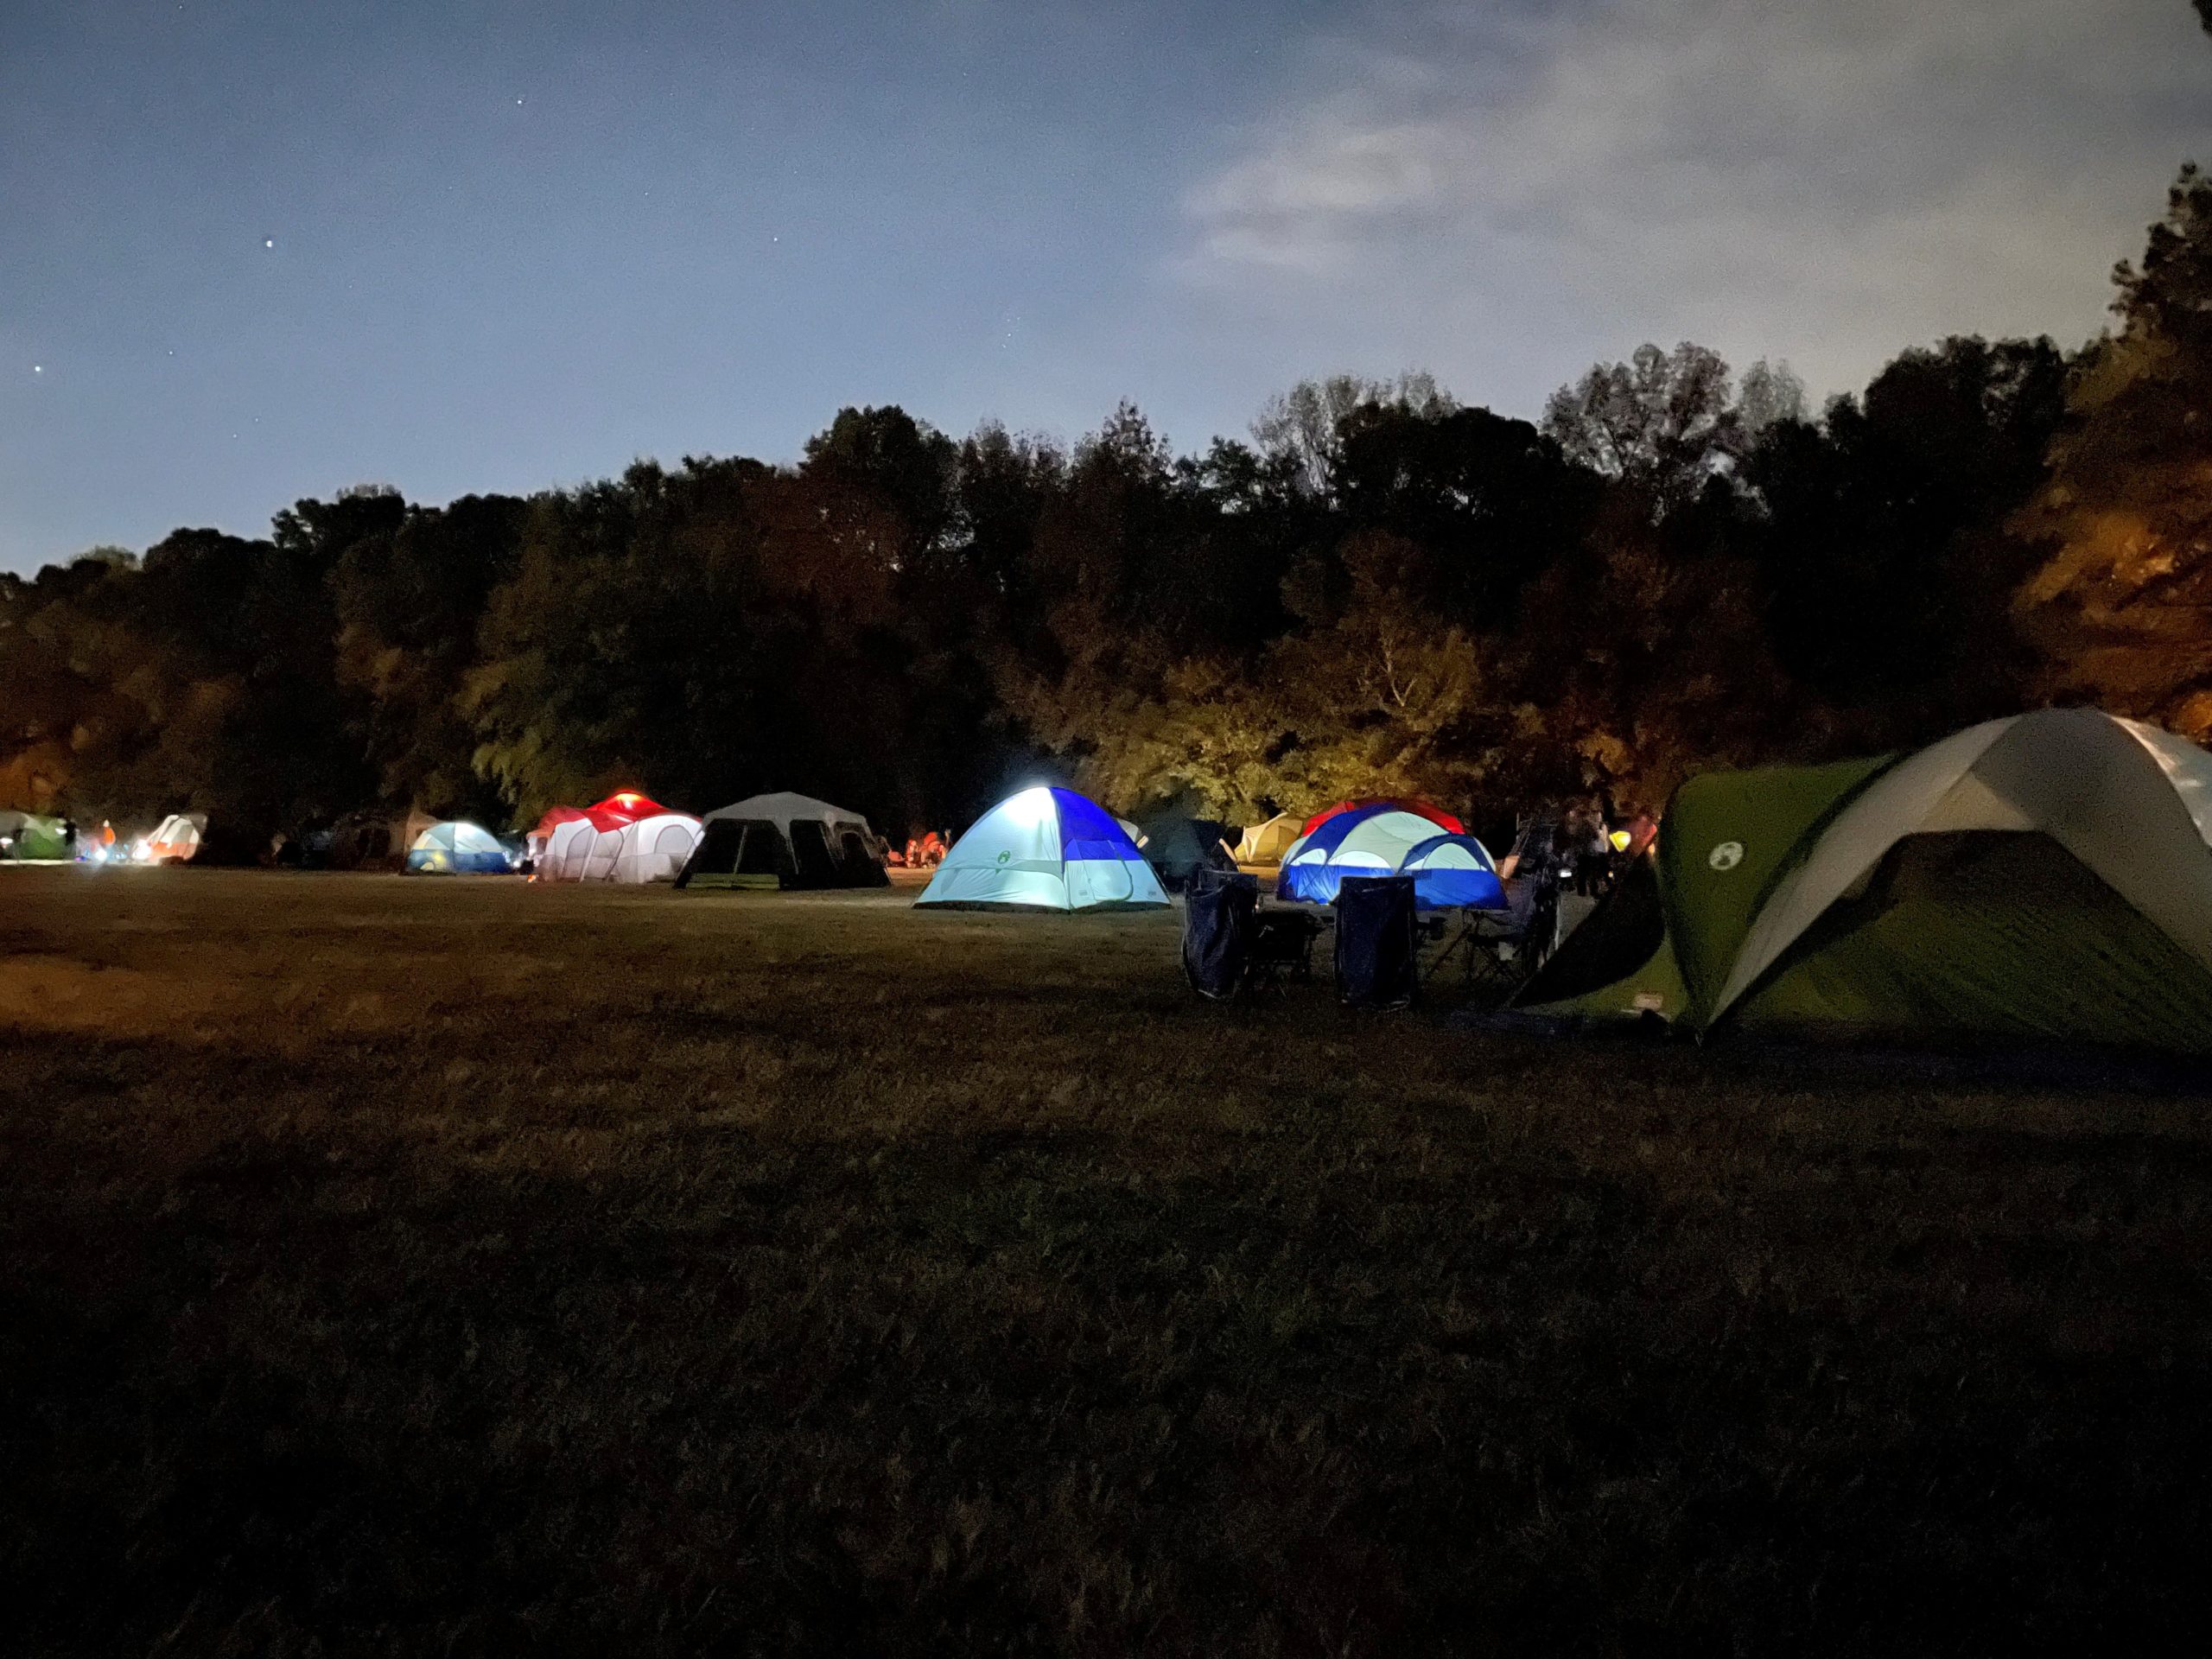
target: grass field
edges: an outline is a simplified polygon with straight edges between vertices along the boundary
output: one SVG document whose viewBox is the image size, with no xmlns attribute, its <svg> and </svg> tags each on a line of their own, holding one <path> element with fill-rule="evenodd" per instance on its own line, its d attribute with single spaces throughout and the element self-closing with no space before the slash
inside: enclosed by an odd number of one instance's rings
<svg viewBox="0 0 2212 1659">
<path fill-rule="evenodd" d="M 0 1647 L 15 1653 L 941 1652 L 2010 1651 L 2202 1625 L 2212 1517 L 2212 1099 L 1685 1049 L 1485 1035 L 1439 1009 L 1354 1017 L 1317 987 L 1243 1010 L 1197 1006 L 1179 984 L 1172 916 L 1078 919 L 913 912 L 900 895 L 696 895 L 375 877 L 18 870 L 0 884 Z"/>
</svg>

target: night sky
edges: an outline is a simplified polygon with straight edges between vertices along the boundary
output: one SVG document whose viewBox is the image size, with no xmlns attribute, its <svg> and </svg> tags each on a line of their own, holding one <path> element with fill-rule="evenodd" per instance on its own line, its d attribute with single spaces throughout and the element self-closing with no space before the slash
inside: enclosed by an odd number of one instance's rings
<svg viewBox="0 0 2212 1659">
<path fill-rule="evenodd" d="M 1072 438 L 1130 397 L 1183 448 L 1243 429 L 1267 395 L 1310 374 L 1429 368 L 1464 399 L 1533 415 L 1551 386 L 1647 339 L 1787 359 L 1819 393 L 1853 385 L 1901 346 L 1957 331 L 2051 333 L 2070 346 L 2101 326 L 2113 260 L 2137 253 L 2178 162 L 2212 148 L 2212 50 L 2185 0 L 1382 0 L 777 1 L 643 4 L 0 1 L 0 568 L 26 569 L 101 542 L 141 547 L 179 524 L 257 532 L 292 498 L 379 480 L 425 501 L 604 476 L 638 455 L 745 453 L 785 460 L 843 404 L 896 402 L 957 435 L 985 416 Z"/>
</svg>

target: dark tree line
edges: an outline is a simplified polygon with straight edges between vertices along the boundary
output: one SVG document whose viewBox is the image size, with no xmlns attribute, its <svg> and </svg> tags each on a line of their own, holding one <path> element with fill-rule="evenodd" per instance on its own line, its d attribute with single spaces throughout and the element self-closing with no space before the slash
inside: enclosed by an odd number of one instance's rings
<svg viewBox="0 0 2212 1659">
<path fill-rule="evenodd" d="M 0 585 L 0 803 L 124 821 L 188 807 L 269 831 L 376 805 L 513 823 L 625 784 L 697 809 L 763 788 L 796 787 L 863 807 L 887 828 L 964 820 L 1018 777 L 1057 770 L 1124 808 L 1178 797 L 1233 820 L 1358 793 L 1419 792 L 1491 811 L 1570 791 L 1649 806 L 1696 768 L 1902 746 L 2039 700 L 2089 699 L 2206 737 L 2212 711 L 2212 183 L 2186 169 L 2140 264 L 2120 267 L 2114 329 L 2069 359 L 2050 340 L 1952 340 L 1900 354 L 1863 390 L 1813 415 L 1788 372 L 1758 364 L 1740 377 L 1703 347 L 1646 348 L 1560 390 L 1536 425 L 1456 403 L 1425 377 L 1302 385 L 1269 405 L 1250 438 L 1179 456 L 1128 405 L 1071 448 L 988 426 L 957 441 L 893 408 L 842 410 L 793 467 L 700 456 L 528 499 L 477 496 L 429 508 L 376 487 L 296 504 L 259 540 L 181 529 L 137 557 L 110 549 Z"/>
</svg>

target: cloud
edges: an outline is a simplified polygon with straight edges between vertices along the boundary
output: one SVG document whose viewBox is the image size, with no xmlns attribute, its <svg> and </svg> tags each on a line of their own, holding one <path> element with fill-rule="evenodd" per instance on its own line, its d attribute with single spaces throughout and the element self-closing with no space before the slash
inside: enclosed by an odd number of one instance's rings
<svg viewBox="0 0 2212 1659">
<path fill-rule="evenodd" d="M 1597 352 L 1616 356 L 1643 339 L 1700 338 L 1737 358 L 1786 355 L 1821 390 L 1854 385 L 1900 347 L 1950 332 L 2050 332 L 2071 344 L 2099 327 L 2113 261 L 2138 250 L 2176 165 L 2202 137 L 2212 59 L 2195 16 L 2175 0 L 1589 0 L 1537 11 L 1460 1 L 1381 8 L 1313 44 L 1304 86 L 1187 191 L 1179 277 L 1310 325 L 1335 350 L 1416 353 L 1476 397 L 1499 394 L 1464 377 L 1502 378 L 1526 403 L 1541 365 L 1561 378 Z"/>
</svg>

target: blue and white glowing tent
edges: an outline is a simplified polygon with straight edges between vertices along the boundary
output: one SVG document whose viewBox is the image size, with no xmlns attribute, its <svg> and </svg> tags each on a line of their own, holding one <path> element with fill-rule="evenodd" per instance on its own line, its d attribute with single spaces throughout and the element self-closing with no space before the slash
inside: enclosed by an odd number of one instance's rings
<svg viewBox="0 0 2212 1659">
<path fill-rule="evenodd" d="M 1344 875 L 1382 875 L 1399 873 L 1415 848 L 1440 838 L 1440 827 L 1434 820 L 1387 802 L 1378 802 L 1331 815 L 1292 844 L 1283 855 L 1276 892 L 1283 899 L 1320 904 L 1333 902 Z"/>
<path fill-rule="evenodd" d="M 1507 906 L 1503 885 L 1488 851 L 1473 836 L 1446 833 L 1434 836 L 1410 849 L 1399 867 L 1399 873 L 1414 877 L 1416 906 L 1424 909 L 1463 908 L 1503 909 Z"/>
<path fill-rule="evenodd" d="M 495 836 L 474 823 L 457 821 L 436 823 L 422 833 L 407 852 L 404 867 L 409 873 L 459 874 L 507 874 L 513 868 L 510 855 Z"/>
<path fill-rule="evenodd" d="M 1007 906 L 1062 911 L 1165 906 L 1170 900 L 1133 840 L 1105 810 L 1073 791 L 1042 786 L 1023 791 L 995 807 L 957 840 L 917 904 Z"/>
</svg>

